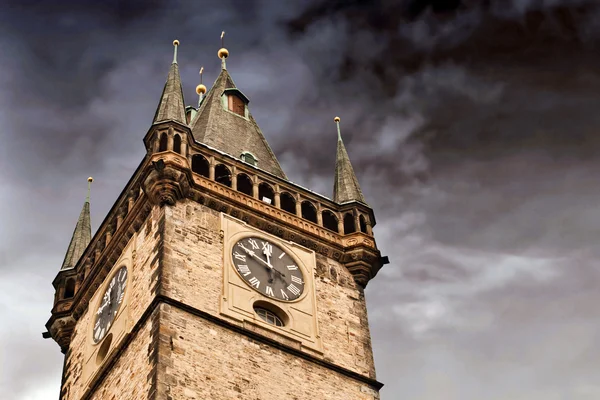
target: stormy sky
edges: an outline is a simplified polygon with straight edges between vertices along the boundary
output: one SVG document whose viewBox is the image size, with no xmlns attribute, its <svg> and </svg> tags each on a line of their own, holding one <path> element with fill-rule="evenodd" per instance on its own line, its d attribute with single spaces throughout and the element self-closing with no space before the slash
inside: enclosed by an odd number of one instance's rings
<svg viewBox="0 0 600 400">
<path fill-rule="evenodd" d="M 52 280 L 59 269 L 85 196 L 87 176 L 93 176 L 92 224 L 95 231 L 144 155 L 143 137 L 151 123 L 172 57 L 172 39 L 180 39 L 179 58 L 187 105 L 197 101 L 194 91 L 200 66 L 205 68 L 204 83 L 210 86 L 220 70 L 217 52 L 221 30 L 230 53 L 227 65 L 238 87 L 251 99 L 250 108 L 289 178 L 328 196 L 332 192 L 336 135 L 333 116 L 340 115 L 343 136 L 364 193 L 377 218 L 375 233 L 379 247 L 391 260 L 366 290 L 378 379 L 386 385 L 381 393 L 384 400 L 571 400 L 600 399 L 600 266 L 596 244 L 600 237 L 600 48 L 600 6 L 584 0 L 519 0 L 233 1 L 60 1 L 50 2 L 3 0 L 0 14 L 0 394 L 10 400 L 57 399 L 63 358 L 56 343 L 40 338 L 53 301 Z"/>
</svg>

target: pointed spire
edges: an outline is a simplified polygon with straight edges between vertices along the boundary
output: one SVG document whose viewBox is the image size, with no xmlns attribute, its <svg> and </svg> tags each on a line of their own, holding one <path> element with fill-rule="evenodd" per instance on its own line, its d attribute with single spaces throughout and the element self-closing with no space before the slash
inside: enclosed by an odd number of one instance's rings
<svg viewBox="0 0 600 400">
<path fill-rule="evenodd" d="M 340 127 L 340 118 L 335 116 L 334 120 L 336 123 L 338 136 L 336 160 L 334 184 L 333 200 L 338 203 L 343 203 L 351 201 L 358 201 L 366 204 L 365 200 L 359 185 L 341 136 Z"/>
<path fill-rule="evenodd" d="M 94 178 L 90 177 L 88 179 L 88 189 L 86 199 L 80 214 L 62 265 L 61 270 L 68 269 L 74 267 L 91 241 L 90 201 L 90 194 L 91 184 Z"/>
<path fill-rule="evenodd" d="M 285 179 L 287 179 L 277 159 L 249 110 L 248 106 L 249 100 L 236 86 L 225 66 L 225 59 L 230 53 L 223 47 L 217 52 L 222 61 L 222 70 L 211 88 L 203 98 L 195 118 L 189 123 L 195 140 L 217 149 L 239 159 L 245 152 L 253 155 L 258 159 L 257 167 Z M 236 103 L 236 109 L 233 108 Z"/>
<path fill-rule="evenodd" d="M 162 93 L 161 98 L 154 117 L 153 123 L 170 120 L 185 124 L 185 110 L 182 86 L 177 61 L 177 49 L 179 45 L 179 40 L 173 40 L 174 50 L 174 58 L 170 68 L 166 82 Z"/>
</svg>

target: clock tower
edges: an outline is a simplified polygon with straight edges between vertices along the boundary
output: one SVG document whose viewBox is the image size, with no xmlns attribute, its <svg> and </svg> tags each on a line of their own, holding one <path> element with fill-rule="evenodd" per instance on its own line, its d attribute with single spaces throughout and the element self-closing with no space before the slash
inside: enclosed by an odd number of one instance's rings
<svg viewBox="0 0 600 400">
<path fill-rule="evenodd" d="M 372 231 L 376 219 L 361 191 L 340 134 L 340 118 L 335 118 L 338 131 L 333 197 L 328 198 L 289 181 L 250 112 L 248 97 L 237 88 L 226 67 L 227 49 L 220 48 L 221 72 L 209 91 L 200 83 L 198 107 L 185 107 L 177 60 L 178 41 L 174 41 L 175 54 L 153 121 L 143 140 L 147 153 L 93 237 L 91 237 L 89 195 L 84 205 L 63 264 L 53 283 L 57 293 L 44 337 L 55 339 L 65 355 L 60 400 L 99 399 L 297 399 L 379 399 L 381 384 L 376 380 L 364 292 L 364 288 L 387 260 L 377 249 Z"/>
</svg>

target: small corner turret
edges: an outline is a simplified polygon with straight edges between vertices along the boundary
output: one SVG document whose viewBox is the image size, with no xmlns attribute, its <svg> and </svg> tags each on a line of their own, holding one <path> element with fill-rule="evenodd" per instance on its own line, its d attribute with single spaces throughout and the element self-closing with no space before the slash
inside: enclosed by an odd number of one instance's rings
<svg viewBox="0 0 600 400">
<path fill-rule="evenodd" d="M 90 196 L 91 184 L 94 178 L 88 177 L 88 188 L 85 202 L 81 211 L 64 259 L 59 273 L 52 283 L 55 289 L 54 305 L 52 311 L 52 316 L 46 325 L 48 332 L 44 333 L 45 338 L 52 337 L 60 346 L 63 351 L 68 345 L 73 327 L 74 321 L 69 311 L 71 307 L 73 299 L 82 282 L 83 278 L 77 271 L 75 267 L 90 243 L 91 239 Z"/>
<path fill-rule="evenodd" d="M 354 276 L 357 283 L 364 287 L 377 273 L 383 264 L 387 263 L 387 258 L 382 258 L 378 250 L 365 245 L 365 240 L 359 237 L 363 234 L 373 237 L 372 228 L 375 223 L 375 217 L 373 211 L 367 203 L 360 188 L 359 184 L 341 136 L 340 119 L 337 115 L 334 119 L 337 129 L 337 145 L 335 169 L 333 199 L 340 207 L 344 216 L 342 223 L 344 233 L 356 236 L 351 238 L 346 242 L 347 246 L 341 260 L 348 269 Z"/>
</svg>

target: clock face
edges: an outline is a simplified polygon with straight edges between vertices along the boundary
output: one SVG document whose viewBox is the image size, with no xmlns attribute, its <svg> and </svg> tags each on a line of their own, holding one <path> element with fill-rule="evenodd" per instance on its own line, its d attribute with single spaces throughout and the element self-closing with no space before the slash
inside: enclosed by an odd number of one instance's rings
<svg viewBox="0 0 600 400">
<path fill-rule="evenodd" d="M 127 269 L 124 265 L 114 274 L 108 284 L 107 288 L 102 297 L 100 305 L 95 313 L 95 317 L 93 331 L 93 339 L 94 343 L 100 342 L 105 336 L 109 330 L 118 312 L 124 297 L 128 274 Z"/>
<path fill-rule="evenodd" d="M 247 237 L 237 242 L 232 249 L 232 259 L 237 271 L 247 284 L 265 296 L 282 301 L 290 301 L 298 299 L 303 293 L 305 285 L 302 272 L 293 258 L 277 245 L 265 239 L 254 237 Z"/>
</svg>

